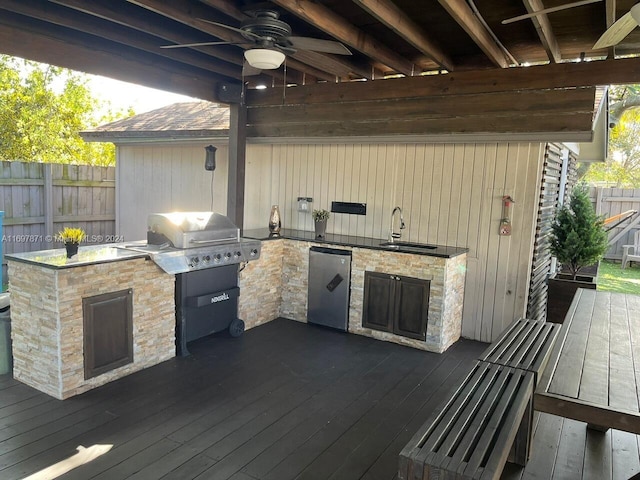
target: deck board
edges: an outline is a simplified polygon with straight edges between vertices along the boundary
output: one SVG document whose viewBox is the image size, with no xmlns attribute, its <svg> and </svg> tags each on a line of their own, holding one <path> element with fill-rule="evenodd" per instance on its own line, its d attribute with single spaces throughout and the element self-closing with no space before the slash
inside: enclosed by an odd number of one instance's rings
<svg viewBox="0 0 640 480">
<path fill-rule="evenodd" d="M 441 355 L 280 319 L 246 332 L 239 340 L 223 336 L 204 339 L 193 344 L 191 358 L 176 358 L 62 402 L 6 377 L 0 377 L 0 479 L 7 480 L 19 479 L 74 455 L 79 445 L 112 444 L 112 449 L 106 454 L 58 478 L 65 480 L 108 479 L 163 480 L 216 479 L 249 480 L 277 479 L 388 480 L 395 479 L 400 450 L 470 368 L 487 344 L 463 340 Z M 585 424 L 543 414 L 534 434 L 533 457 L 526 470 L 516 469 L 509 478 L 551 478 L 528 474 L 532 471 L 569 479 L 577 478 L 571 466 L 583 455 L 585 472 L 599 469 L 603 458 L 609 477 L 584 474 L 584 478 L 618 478 L 625 473 L 638 471 L 638 436 L 615 431 L 603 435 L 602 440 L 587 432 L 586 441 L 576 441 Z M 565 468 L 558 459 L 565 451 L 570 459 Z M 537 447 L 541 438 L 548 444 L 546 448 Z M 550 426 L 556 433 L 543 432 Z"/>
</svg>

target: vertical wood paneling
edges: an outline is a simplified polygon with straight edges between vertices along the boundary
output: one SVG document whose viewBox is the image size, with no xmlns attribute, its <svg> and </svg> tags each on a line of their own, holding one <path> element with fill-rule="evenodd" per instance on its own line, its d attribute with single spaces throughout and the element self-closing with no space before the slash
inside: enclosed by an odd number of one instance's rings
<svg viewBox="0 0 640 480">
<path fill-rule="evenodd" d="M 107 193 L 114 191 L 114 183 L 107 181 L 113 179 L 114 168 L 48 164 L 46 176 L 44 163 L 0 162 L 0 176 L 4 183 L 0 188 L 0 210 L 5 212 L 3 233 L 5 240 L 3 246 L 3 253 L 16 253 L 60 247 L 51 237 L 64 226 L 82 227 L 88 234 L 88 241 L 103 241 L 99 238 L 114 233 L 114 205 L 108 203 Z M 78 216 L 77 220 L 58 218 L 62 215 L 71 217 Z M 93 215 L 101 217 L 94 220 L 90 219 Z M 69 186 L 68 181 L 77 182 Z M 60 180 L 65 180 L 65 185 L 61 184 Z M 98 182 L 97 186 L 89 182 Z M 113 192 L 110 198 L 114 199 Z"/>
<path fill-rule="evenodd" d="M 119 221 L 118 234 L 123 236 L 127 242 L 146 238 L 146 220 L 149 213 L 177 210 L 192 211 L 212 211 L 212 191 L 214 211 L 225 213 L 228 166 L 228 149 L 226 145 L 219 145 L 216 154 L 216 170 L 212 173 L 204 169 L 204 143 L 200 145 L 178 145 L 174 146 L 132 145 L 120 146 L 118 150 L 118 194 L 119 198 L 117 216 Z"/>
<path fill-rule="evenodd" d="M 622 189 L 610 187 L 606 188 L 600 187 L 591 187 L 590 194 L 598 215 L 608 218 L 630 210 L 640 211 L 640 189 Z M 605 258 L 620 260 L 623 252 L 623 245 L 628 245 L 633 243 L 633 237 L 636 229 L 640 228 L 637 224 L 625 233 L 615 242 L 611 244 L 605 254 Z M 608 227 L 612 227 L 609 233 L 609 238 L 612 240 L 626 228 L 631 222 L 636 220 L 637 216 L 617 226 L 613 227 L 616 222 L 612 222 Z"/>
<path fill-rule="evenodd" d="M 328 224 L 328 232 L 387 239 L 390 215 L 394 205 L 403 207 L 407 227 L 403 232 L 403 239 L 427 243 L 439 243 L 469 248 L 463 326 L 463 336 L 486 341 L 493 340 L 514 317 L 524 315 L 532 251 L 537 189 L 542 158 L 540 144 L 509 144 L 375 144 L 273 145 L 269 169 L 271 176 L 270 187 L 264 175 L 264 167 L 247 172 L 247 190 L 259 185 L 270 192 L 261 196 L 261 204 L 279 203 L 289 213 L 282 218 L 285 228 L 312 230 L 311 216 L 297 213 L 297 196 L 309 196 L 314 198 L 312 208 L 329 208 L 332 200 L 367 202 L 367 216 L 334 214 Z M 498 228 L 502 213 L 502 198 L 504 194 L 513 196 L 517 203 L 512 210 L 513 235 L 509 237 L 499 237 Z M 248 228 L 264 227 L 264 220 L 246 214 Z M 264 150 L 264 146 L 250 145 L 247 153 L 250 162 Z M 246 208 L 259 210 L 260 206 L 247 202 Z"/>
</svg>

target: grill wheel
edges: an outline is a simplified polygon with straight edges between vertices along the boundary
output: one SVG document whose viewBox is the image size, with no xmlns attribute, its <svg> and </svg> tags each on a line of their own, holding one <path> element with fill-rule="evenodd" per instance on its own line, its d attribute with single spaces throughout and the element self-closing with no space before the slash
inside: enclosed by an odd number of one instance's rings
<svg viewBox="0 0 640 480">
<path fill-rule="evenodd" d="M 229 332 L 232 337 L 238 337 L 242 335 L 245 329 L 245 324 L 243 320 L 236 318 L 230 323 L 229 328 Z"/>
</svg>

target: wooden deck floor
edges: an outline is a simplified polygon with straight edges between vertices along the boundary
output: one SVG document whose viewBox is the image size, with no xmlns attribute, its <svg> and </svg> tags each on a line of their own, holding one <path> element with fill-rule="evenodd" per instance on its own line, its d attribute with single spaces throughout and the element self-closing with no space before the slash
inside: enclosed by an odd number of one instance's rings
<svg viewBox="0 0 640 480">
<path fill-rule="evenodd" d="M 238 339 L 215 337 L 195 343 L 190 358 L 177 358 L 65 401 L 58 401 L 7 377 L 0 376 L 0 480 L 20 479 L 75 455 L 78 446 L 111 445 L 110 451 L 58 478 L 83 480 L 92 479 L 230 479 L 235 480 L 274 479 L 393 480 L 399 451 L 486 346 L 478 342 L 461 341 L 442 356 L 285 320 L 278 320 L 250 331 Z M 542 443 L 526 470 L 509 470 L 504 478 L 583 478 L 616 478 L 625 479 L 638 471 L 638 437 L 614 432 L 597 439 L 586 437 L 580 423 L 541 415 L 534 442 Z M 551 471 L 541 468 L 549 463 L 549 458 L 556 458 Z M 600 476 L 598 472 L 609 469 L 610 476 Z"/>
</svg>

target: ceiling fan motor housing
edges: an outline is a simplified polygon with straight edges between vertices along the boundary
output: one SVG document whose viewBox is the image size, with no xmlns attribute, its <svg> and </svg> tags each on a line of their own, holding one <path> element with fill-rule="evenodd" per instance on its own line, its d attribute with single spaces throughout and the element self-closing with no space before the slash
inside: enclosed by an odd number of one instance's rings
<svg viewBox="0 0 640 480">
<path fill-rule="evenodd" d="M 284 40 L 292 34 L 291 27 L 283 21 L 279 20 L 279 13 L 273 10 L 257 10 L 253 12 L 253 17 L 242 22 L 241 29 L 255 35 L 259 35 L 266 40 L 271 40 L 275 43 Z M 256 38 L 252 35 L 243 35 L 249 40 L 254 41 Z"/>
</svg>

